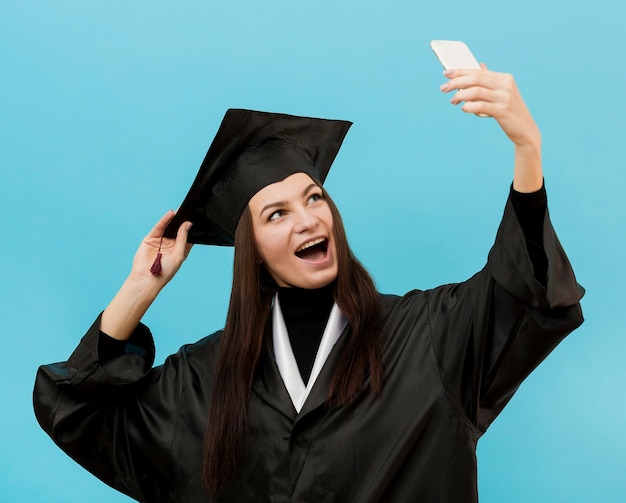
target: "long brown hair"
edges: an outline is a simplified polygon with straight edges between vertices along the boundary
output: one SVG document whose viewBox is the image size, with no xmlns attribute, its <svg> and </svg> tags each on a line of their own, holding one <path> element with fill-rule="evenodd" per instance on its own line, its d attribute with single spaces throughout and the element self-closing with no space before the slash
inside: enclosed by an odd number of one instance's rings
<svg viewBox="0 0 626 503">
<path fill-rule="evenodd" d="M 251 213 L 246 206 L 235 233 L 235 248 L 231 297 L 215 373 L 211 403 L 204 447 L 203 484 L 211 496 L 231 479 L 246 448 L 248 439 L 248 400 L 261 355 L 267 321 L 276 286 L 264 267 L 259 264 L 254 242 Z M 335 406 L 347 405 L 364 387 L 369 375 L 370 391 L 376 396 L 381 392 L 383 376 L 379 297 L 372 278 L 350 250 L 339 210 L 323 188 L 323 194 L 331 210 L 338 263 L 338 273 L 334 295 L 335 301 L 347 318 L 351 328 L 329 388 L 328 401 Z"/>
</svg>

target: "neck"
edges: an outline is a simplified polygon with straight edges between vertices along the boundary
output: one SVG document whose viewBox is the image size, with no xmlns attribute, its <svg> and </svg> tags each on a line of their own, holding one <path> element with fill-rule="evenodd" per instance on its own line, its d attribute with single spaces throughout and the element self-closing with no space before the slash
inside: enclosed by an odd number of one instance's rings
<svg viewBox="0 0 626 503">
<path fill-rule="evenodd" d="M 322 318 L 327 319 L 334 303 L 334 298 L 335 282 L 318 289 L 306 289 L 294 287 L 279 287 L 277 290 L 283 316 L 287 325 L 304 321 L 311 320 L 311 321 Z"/>
</svg>

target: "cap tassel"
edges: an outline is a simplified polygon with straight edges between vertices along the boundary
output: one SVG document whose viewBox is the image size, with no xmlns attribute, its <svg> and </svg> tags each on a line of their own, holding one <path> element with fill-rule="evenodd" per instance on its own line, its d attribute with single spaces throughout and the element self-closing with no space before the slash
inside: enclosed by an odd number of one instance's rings
<svg viewBox="0 0 626 503">
<path fill-rule="evenodd" d="M 162 271 L 161 260 L 162 254 L 160 251 L 163 238 L 163 235 L 159 244 L 159 247 L 157 255 L 150 269 L 150 271 L 153 276 L 160 276 L 162 275 Z"/>
</svg>

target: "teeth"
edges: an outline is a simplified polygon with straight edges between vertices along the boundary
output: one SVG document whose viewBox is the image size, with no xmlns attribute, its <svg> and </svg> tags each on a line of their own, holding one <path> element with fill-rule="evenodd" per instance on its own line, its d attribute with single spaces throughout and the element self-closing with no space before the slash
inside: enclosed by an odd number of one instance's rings
<svg viewBox="0 0 626 503">
<path fill-rule="evenodd" d="M 319 238 L 317 239 L 316 239 L 306 243 L 296 250 L 297 253 L 307 249 L 309 248 L 325 241 L 325 238 Z"/>
</svg>

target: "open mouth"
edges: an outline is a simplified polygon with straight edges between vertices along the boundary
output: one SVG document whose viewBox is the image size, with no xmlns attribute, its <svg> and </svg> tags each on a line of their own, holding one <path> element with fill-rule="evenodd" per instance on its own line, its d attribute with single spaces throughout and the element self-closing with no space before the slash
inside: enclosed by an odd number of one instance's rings
<svg viewBox="0 0 626 503">
<path fill-rule="evenodd" d="M 319 238 L 306 243 L 298 249 L 295 253 L 298 258 L 305 260 L 312 261 L 321 260 L 326 256 L 328 248 L 328 240 L 325 238 Z"/>
</svg>

